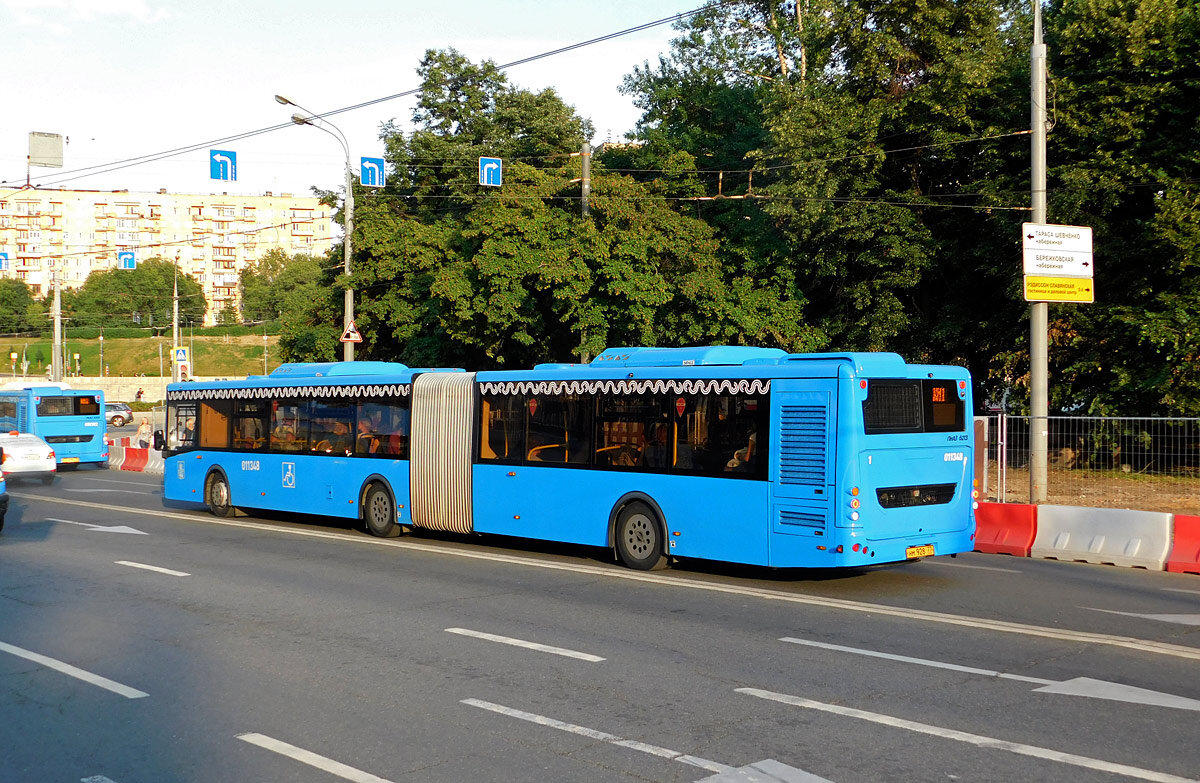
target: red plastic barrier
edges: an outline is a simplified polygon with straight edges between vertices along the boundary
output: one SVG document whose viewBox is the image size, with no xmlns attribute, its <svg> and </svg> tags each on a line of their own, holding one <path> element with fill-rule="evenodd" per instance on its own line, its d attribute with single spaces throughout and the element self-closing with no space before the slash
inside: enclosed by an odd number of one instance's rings
<svg viewBox="0 0 1200 783">
<path fill-rule="evenodd" d="M 996 554 L 1006 554 L 1015 556 L 1028 557 L 1036 534 L 1037 505 L 989 503 L 980 503 L 976 512 L 977 528 L 975 543 L 975 551 Z"/>
<path fill-rule="evenodd" d="M 1173 520 L 1174 524 L 1174 543 L 1166 564 L 1166 570 L 1171 572 L 1200 574 L 1200 516 L 1175 515 Z"/>
<path fill-rule="evenodd" d="M 140 448 L 129 447 L 125 448 L 124 457 L 120 470 L 143 472 L 147 463 L 149 450 Z"/>
</svg>

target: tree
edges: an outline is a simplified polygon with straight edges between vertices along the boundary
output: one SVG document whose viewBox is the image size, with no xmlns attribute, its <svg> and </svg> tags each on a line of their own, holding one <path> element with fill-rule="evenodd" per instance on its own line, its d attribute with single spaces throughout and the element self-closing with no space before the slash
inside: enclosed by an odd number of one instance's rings
<svg viewBox="0 0 1200 783">
<path fill-rule="evenodd" d="M 140 319 L 142 326 L 148 326 L 152 317 L 155 326 L 169 327 L 172 321 L 174 283 L 178 282 L 180 318 L 202 323 L 207 307 L 202 286 L 185 274 L 177 274 L 177 266 L 161 258 L 151 258 L 138 264 L 135 270 L 108 269 L 91 273 L 71 304 L 73 311 L 70 317 L 78 325 L 96 326 L 129 325 Z M 68 310 L 67 295 L 63 291 L 64 311 Z"/>
<path fill-rule="evenodd" d="M 256 261 L 247 265 L 240 275 L 242 320 L 250 321 L 277 320 L 285 313 L 297 307 L 302 308 L 317 297 L 322 265 L 329 265 L 328 260 L 305 254 L 289 255 L 281 249 L 272 248 Z"/>
<path fill-rule="evenodd" d="M 0 332 L 17 332 L 26 331 L 31 328 L 30 311 L 36 304 L 31 291 L 25 281 L 10 279 L 0 279 Z"/>
</svg>

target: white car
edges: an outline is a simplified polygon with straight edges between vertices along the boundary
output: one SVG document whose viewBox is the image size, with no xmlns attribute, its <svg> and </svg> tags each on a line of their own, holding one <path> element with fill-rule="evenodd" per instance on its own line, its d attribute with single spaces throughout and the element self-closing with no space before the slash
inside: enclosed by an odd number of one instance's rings
<svg viewBox="0 0 1200 783">
<path fill-rule="evenodd" d="M 40 478 L 43 483 L 48 484 L 52 483 L 57 471 L 57 465 L 54 450 L 38 435 L 14 432 L 0 433 L 0 446 L 3 450 L 3 457 L 0 467 L 5 478 Z"/>
</svg>

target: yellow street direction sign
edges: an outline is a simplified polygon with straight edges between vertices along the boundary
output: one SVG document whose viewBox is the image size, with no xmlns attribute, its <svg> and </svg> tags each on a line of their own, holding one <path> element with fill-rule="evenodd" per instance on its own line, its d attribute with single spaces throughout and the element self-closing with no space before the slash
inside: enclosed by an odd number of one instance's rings
<svg viewBox="0 0 1200 783">
<path fill-rule="evenodd" d="M 1091 278 L 1065 277 L 1046 277 L 1025 275 L 1024 280 L 1024 297 L 1026 301 L 1094 303 L 1095 299 L 1094 282 Z"/>
</svg>

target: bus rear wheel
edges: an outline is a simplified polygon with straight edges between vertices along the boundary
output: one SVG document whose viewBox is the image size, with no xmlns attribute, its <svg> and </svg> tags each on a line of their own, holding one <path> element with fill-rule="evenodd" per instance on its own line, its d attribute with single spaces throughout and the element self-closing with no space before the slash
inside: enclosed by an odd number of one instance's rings
<svg viewBox="0 0 1200 783">
<path fill-rule="evenodd" d="M 208 479 L 205 494 L 205 499 L 211 513 L 215 516 L 222 518 L 236 516 L 236 510 L 231 503 L 231 492 L 226 478 L 221 473 L 213 473 Z"/>
<path fill-rule="evenodd" d="M 390 495 L 379 483 L 373 483 L 368 488 L 364 497 L 362 507 L 364 524 L 368 532 L 379 537 L 393 537 L 399 534 L 400 528 L 396 521 L 396 515 L 394 505 Z"/>
<path fill-rule="evenodd" d="M 627 566 L 633 569 L 646 571 L 659 569 L 665 567 L 667 560 L 664 550 L 664 539 L 661 526 L 654 511 L 644 503 L 634 502 L 623 507 L 617 518 L 615 533 L 615 544 L 619 559 Z"/>
</svg>

